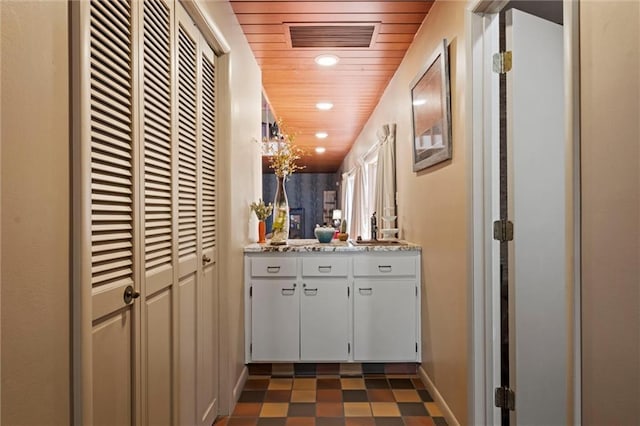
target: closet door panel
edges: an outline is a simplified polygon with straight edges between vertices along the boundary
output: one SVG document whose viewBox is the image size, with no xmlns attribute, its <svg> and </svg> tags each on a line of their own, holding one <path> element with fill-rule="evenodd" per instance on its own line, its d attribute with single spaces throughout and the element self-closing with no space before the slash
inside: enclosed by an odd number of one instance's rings
<svg viewBox="0 0 640 426">
<path fill-rule="evenodd" d="M 141 12 L 140 27 L 142 31 L 142 41 L 140 50 L 141 80 L 141 166 L 140 171 L 142 190 L 141 205 L 142 215 L 141 258 L 144 270 L 142 321 L 143 424 L 171 425 L 173 404 L 172 389 L 172 377 L 174 370 L 173 294 L 175 259 L 176 255 L 174 242 L 173 159 L 175 154 L 173 146 L 172 79 L 173 72 L 172 49 L 173 3 L 162 0 L 148 0 L 140 4 Z"/>
<path fill-rule="evenodd" d="M 195 26 L 182 7 L 178 5 L 176 9 L 176 46 L 177 74 L 176 85 L 177 115 L 176 120 L 178 175 L 178 273 L 180 283 L 178 316 L 180 361 L 179 368 L 180 385 L 179 390 L 180 411 L 179 424 L 197 425 L 198 346 L 199 321 L 199 288 L 201 284 L 199 250 L 201 227 L 199 209 L 199 153 L 200 145 L 198 135 L 198 45 L 199 35 Z"/>
<path fill-rule="evenodd" d="M 133 424 L 134 418 L 136 367 L 136 318 L 139 305 L 123 297 L 128 287 L 132 293 L 140 289 L 135 276 L 136 223 L 135 200 L 136 192 L 134 122 L 134 47 L 135 35 L 132 29 L 135 12 L 128 1 L 108 2 L 91 1 L 88 6 L 88 58 L 84 58 L 88 66 L 88 92 L 82 95 L 88 109 L 86 132 L 81 143 L 89 144 L 89 156 L 85 158 L 90 168 L 90 174 L 82 179 L 88 179 L 90 222 L 88 238 L 91 252 L 90 281 L 82 284 L 91 287 L 91 315 L 84 321 L 90 321 L 91 387 L 92 411 L 88 410 L 92 425 Z"/>
<path fill-rule="evenodd" d="M 145 300 L 146 315 L 143 325 L 146 331 L 145 336 L 146 344 L 146 385 L 145 424 L 154 425 L 170 425 L 172 418 L 172 380 L 171 375 L 172 367 L 172 297 L 171 288 L 167 288 L 163 291 Z"/>
<path fill-rule="evenodd" d="M 197 409 L 198 419 L 201 425 L 210 425 L 215 419 L 218 409 L 218 333 L 217 311 L 218 303 L 216 236 L 216 139 L 215 116 L 216 111 L 215 72 L 215 54 L 201 38 L 200 61 L 201 78 L 199 91 L 201 110 L 200 118 L 201 156 L 201 209 L 202 237 L 201 241 L 202 253 L 202 272 L 199 296 L 198 337 L 198 402 Z"/>
</svg>

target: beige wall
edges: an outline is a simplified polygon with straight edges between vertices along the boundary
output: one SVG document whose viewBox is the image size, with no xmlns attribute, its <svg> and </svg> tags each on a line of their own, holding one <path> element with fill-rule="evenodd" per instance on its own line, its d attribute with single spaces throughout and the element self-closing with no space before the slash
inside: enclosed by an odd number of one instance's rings
<svg viewBox="0 0 640 426">
<path fill-rule="evenodd" d="M 468 159 L 466 155 L 467 138 L 465 134 L 465 38 L 464 15 L 466 1 L 435 3 L 399 68 L 343 165 L 343 170 L 350 170 L 358 159 L 376 139 L 376 132 L 383 124 L 397 122 L 397 157 L 398 221 L 401 237 L 421 245 L 423 249 L 422 274 L 422 350 L 423 366 L 459 422 L 464 425 L 467 421 L 468 328 L 467 311 L 468 287 L 467 253 L 469 242 L 467 224 L 469 188 L 467 182 Z M 453 136 L 453 159 L 418 173 L 412 173 L 412 130 L 410 84 L 444 37 L 449 41 L 451 80 Z"/>
<path fill-rule="evenodd" d="M 228 1 L 201 2 L 201 9 L 219 29 L 232 49 L 218 64 L 222 68 L 219 83 L 224 84 L 225 74 L 229 79 L 227 87 L 219 87 L 218 105 L 221 117 L 219 140 L 219 178 L 220 184 L 219 215 L 219 278 L 221 307 L 220 318 L 222 336 L 220 377 L 221 381 L 221 410 L 224 415 L 235 402 L 232 392 L 244 368 L 243 247 L 248 244 L 250 203 L 261 196 L 261 158 L 259 141 L 261 140 L 261 72 Z"/>
<path fill-rule="evenodd" d="M 581 100 L 582 205 L 582 417 L 583 425 L 640 425 L 640 126 L 640 4 L 636 1 L 587 1 L 580 4 Z"/>
<path fill-rule="evenodd" d="M 30 2 L 1 1 L 1 129 L 2 237 L 1 316 L 2 425 L 57 425 L 70 424 L 70 332 L 69 213 L 70 193 L 69 186 L 68 59 L 67 2 L 63 0 Z"/>
</svg>

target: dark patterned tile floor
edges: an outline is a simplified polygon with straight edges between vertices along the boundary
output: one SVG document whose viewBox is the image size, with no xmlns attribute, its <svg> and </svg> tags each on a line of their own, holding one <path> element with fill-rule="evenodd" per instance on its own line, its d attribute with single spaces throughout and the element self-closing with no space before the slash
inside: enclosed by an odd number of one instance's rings
<svg viewBox="0 0 640 426">
<path fill-rule="evenodd" d="M 250 364 L 249 377 L 237 404 L 231 416 L 220 418 L 216 421 L 215 426 L 427 426 L 447 424 L 438 405 L 433 399 L 417 375 L 415 364 Z"/>
</svg>

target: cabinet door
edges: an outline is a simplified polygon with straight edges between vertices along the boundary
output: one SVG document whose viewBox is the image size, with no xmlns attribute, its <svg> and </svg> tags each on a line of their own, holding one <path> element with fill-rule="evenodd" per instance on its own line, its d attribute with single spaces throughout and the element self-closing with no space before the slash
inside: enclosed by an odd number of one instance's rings
<svg viewBox="0 0 640 426">
<path fill-rule="evenodd" d="M 344 361 L 348 359 L 349 353 L 349 298 L 350 292 L 347 280 L 333 279 L 306 279 L 301 292 L 301 310 L 300 321 L 301 331 L 300 335 L 301 343 L 300 353 L 302 361 Z"/>
<path fill-rule="evenodd" d="M 363 280 L 355 280 L 354 293 L 354 361 L 416 361 L 416 345 L 417 341 L 416 330 L 416 307 L 417 303 L 416 288 L 416 282 L 411 280 Z"/>
<path fill-rule="evenodd" d="M 252 360 L 257 361 L 294 361 L 299 360 L 299 289 L 293 280 L 253 280 L 252 285 L 252 301 L 251 305 L 252 319 Z"/>
</svg>

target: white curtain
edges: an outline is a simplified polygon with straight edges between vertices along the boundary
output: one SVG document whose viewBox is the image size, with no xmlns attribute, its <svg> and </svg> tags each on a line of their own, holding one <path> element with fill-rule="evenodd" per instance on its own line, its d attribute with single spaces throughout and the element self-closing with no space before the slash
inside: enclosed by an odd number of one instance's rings
<svg viewBox="0 0 640 426">
<path fill-rule="evenodd" d="M 397 222 L 385 223 L 382 219 L 383 216 L 396 216 L 396 184 L 395 155 L 395 136 L 396 124 L 389 125 L 384 125 L 378 133 L 380 144 L 378 152 L 377 167 L 375 190 L 375 200 L 376 205 L 375 209 L 377 213 L 379 230 L 385 227 L 393 228 L 397 228 Z"/>
<path fill-rule="evenodd" d="M 349 226 L 349 231 L 351 238 L 355 239 L 358 236 L 366 237 L 368 229 L 368 219 L 366 215 L 366 207 L 365 203 L 366 191 L 366 183 L 364 177 L 363 163 L 359 163 L 355 170 L 352 211 L 351 223 Z"/>
<path fill-rule="evenodd" d="M 341 186 L 342 190 L 341 199 L 341 205 L 343 212 L 343 220 L 345 220 L 347 224 L 346 232 L 350 234 L 350 227 L 352 223 L 353 216 L 354 182 L 354 173 L 343 173 L 342 178 L 342 182 Z"/>
</svg>

